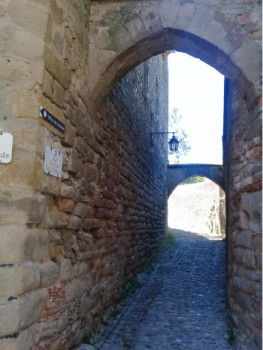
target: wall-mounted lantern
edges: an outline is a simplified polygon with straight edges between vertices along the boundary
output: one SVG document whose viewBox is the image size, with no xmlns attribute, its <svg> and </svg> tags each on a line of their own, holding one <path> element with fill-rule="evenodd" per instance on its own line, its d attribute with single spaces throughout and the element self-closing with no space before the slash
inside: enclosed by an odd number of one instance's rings
<svg viewBox="0 0 263 350">
<path fill-rule="evenodd" d="M 176 139 L 175 134 L 177 131 L 177 130 L 173 132 L 157 132 L 151 133 L 151 143 L 153 139 L 153 135 L 160 135 L 169 134 L 173 134 L 172 138 L 168 141 L 170 151 L 175 152 L 177 151 L 179 146 L 179 142 L 177 138 Z"/>
</svg>

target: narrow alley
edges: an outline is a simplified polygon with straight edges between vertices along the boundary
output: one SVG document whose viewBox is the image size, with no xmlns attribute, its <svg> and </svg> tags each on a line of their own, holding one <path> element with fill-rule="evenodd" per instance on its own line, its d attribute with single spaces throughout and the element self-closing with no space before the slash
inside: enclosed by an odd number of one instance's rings
<svg viewBox="0 0 263 350">
<path fill-rule="evenodd" d="M 144 350 L 148 349 L 159 350 L 163 349 L 212 350 L 219 350 L 234 349 L 230 346 L 231 338 L 227 325 L 226 284 L 225 243 L 218 236 L 197 234 L 189 232 L 169 229 L 174 240 L 165 250 L 160 259 L 155 265 L 151 274 L 140 273 L 136 278 L 140 285 L 135 294 L 129 296 L 119 315 L 106 327 L 100 336 L 94 337 L 91 341 L 92 345 L 82 345 L 76 349 L 82 350 L 87 349 L 117 350 L 126 349 Z"/>
</svg>

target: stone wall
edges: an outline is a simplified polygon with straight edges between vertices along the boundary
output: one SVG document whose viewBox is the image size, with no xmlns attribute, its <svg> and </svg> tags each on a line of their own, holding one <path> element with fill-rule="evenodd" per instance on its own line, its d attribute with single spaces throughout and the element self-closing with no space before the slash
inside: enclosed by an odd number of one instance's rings
<svg viewBox="0 0 263 350">
<path fill-rule="evenodd" d="M 242 99 L 238 94 L 237 86 L 233 86 L 232 95 L 233 103 L 230 112 L 232 116 L 231 135 L 230 144 L 228 148 L 229 153 L 228 194 L 227 202 L 229 206 L 228 211 L 228 259 L 229 281 L 229 300 L 232 313 L 232 319 L 238 343 L 237 347 L 241 350 L 250 349 L 261 349 L 262 335 L 261 327 L 262 293 L 262 193 L 262 139 L 259 131 L 262 127 L 261 123 L 261 108 L 257 105 L 246 107 L 246 96 Z"/>
<path fill-rule="evenodd" d="M 216 0 L 189 1 L 163 0 L 160 4 L 155 1 L 24 0 L 1 0 L 0 8 L 0 130 L 14 134 L 14 142 L 12 163 L 0 165 L 0 211 L 1 259 L 0 348 L 26 350 L 36 346 L 53 349 L 67 348 L 89 330 L 100 311 L 119 293 L 120 286 L 132 273 L 126 266 L 128 260 L 135 272 L 137 268 L 133 242 L 147 243 L 153 236 L 163 235 L 165 166 L 159 152 L 166 146 L 156 147 L 160 140 L 154 139 L 151 149 L 149 131 L 164 130 L 158 115 L 162 103 L 151 93 L 163 90 L 158 80 L 151 84 L 147 113 L 132 103 L 130 111 L 124 107 L 121 96 L 129 97 L 134 94 L 142 101 L 139 92 L 118 86 L 105 104 L 101 102 L 117 80 L 139 63 L 156 54 L 173 49 L 186 52 L 202 59 L 227 76 L 234 84 L 226 137 L 231 143 L 225 143 L 228 188 L 227 196 L 229 291 L 231 309 L 240 347 L 259 349 L 260 329 L 261 229 L 260 220 L 261 162 L 260 90 L 261 54 L 261 5 L 258 0 L 234 1 L 223 3 Z M 63 153 L 63 175 L 60 179 L 44 174 L 43 167 L 46 145 Z M 66 126 L 66 132 L 62 133 L 38 117 L 40 105 L 44 107 Z M 131 240 L 135 228 L 146 235 L 138 235 Z M 140 144 L 134 136 L 142 135 Z M 123 249 L 113 250 L 120 245 Z M 147 180 L 148 186 L 142 185 Z"/>
<path fill-rule="evenodd" d="M 1 129 L 14 135 L 13 158 L 11 164 L 0 164 L 1 183 L 0 188 L 1 194 L 0 299 L 0 349 L 34 350 L 51 349 L 66 349 L 77 343 L 99 323 L 101 312 L 119 296 L 122 286 L 133 276 L 151 251 L 165 234 L 166 214 L 166 142 L 164 138 L 151 145 L 150 132 L 167 129 L 167 73 L 166 60 L 159 56 L 130 72 L 112 91 L 98 113 L 88 114 L 89 101 L 87 92 L 88 74 L 87 66 L 89 2 L 63 1 L 29 1 L 11 0 L 1 3 L 1 60 L 6 69 L 1 71 Z M 63 153 L 63 175 L 59 178 L 45 174 L 43 169 L 46 145 Z M 65 125 L 66 132 L 62 133 L 39 117 L 40 105 Z"/>
</svg>

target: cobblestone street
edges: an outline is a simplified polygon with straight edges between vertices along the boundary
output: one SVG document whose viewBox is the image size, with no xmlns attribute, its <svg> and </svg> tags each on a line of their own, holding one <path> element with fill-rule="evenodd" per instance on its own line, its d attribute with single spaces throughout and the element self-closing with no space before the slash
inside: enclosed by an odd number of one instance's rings
<svg viewBox="0 0 263 350">
<path fill-rule="evenodd" d="M 175 242 L 166 249 L 150 276 L 144 273 L 138 274 L 137 279 L 140 285 L 135 294 L 128 297 L 119 315 L 103 330 L 103 334 L 93 339 L 93 346 L 83 345 L 77 349 L 91 349 L 114 350 L 129 349 L 142 350 L 151 349 L 158 350 L 162 349 L 195 350 L 219 350 L 234 349 L 228 343 L 228 336 L 226 296 L 225 245 L 217 236 L 195 234 L 177 230 L 170 230 L 175 237 Z"/>
</svg>

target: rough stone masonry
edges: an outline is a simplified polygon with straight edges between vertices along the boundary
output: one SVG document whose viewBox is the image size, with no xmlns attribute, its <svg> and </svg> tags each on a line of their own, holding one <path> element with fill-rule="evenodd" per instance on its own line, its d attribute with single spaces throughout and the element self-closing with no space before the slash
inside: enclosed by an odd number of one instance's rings
<svg viewBox="0 0 263 350">
<path fill-rule="evenodd" d="M 208 0 L 115 1 L 61 0 L 0 0 L 0 131 L 12 134 L 14 139 L 12 161 L 7 164 L 0 164 L 0 282 L 0 349 L 68 349 L 98 324 L 101 311 L 119 295 L 122 286 L 133 274 L 165 233 L 166 185 L 165 140 L 159 147 L 154 139 L 152 143 L 149 132 L 163 130 L 166 125 L 166 83 L 161 79 L 166 73 L 165 61 L 160 58 L 133 71 L 110 92 L 117 82 L 129 71 L 146 59 L 169 50 L 183 51 L 200 58 L 224 74 L 229 84 L 224 135 L 225 172 L 227 213 L 229 305 L 240 349 L 259 349 L 261 342 L 261 167 L 261 5 L 259 0 L 228 1 Z M 63 171 L 61 179 L 47 174 L 43 170 L 47 146 L 63 154 Z M 64 133 L 40 117 L 40 105 L 66 127 Z"/>
</svg>

